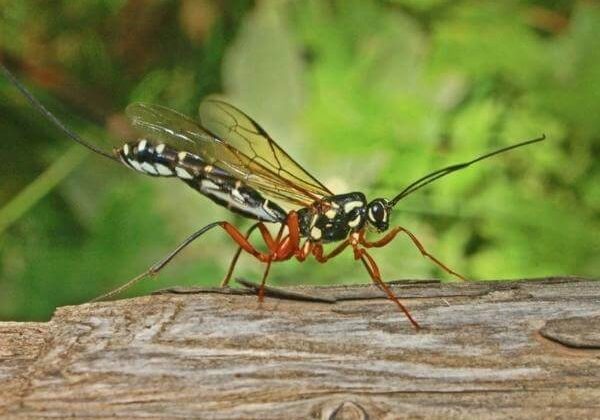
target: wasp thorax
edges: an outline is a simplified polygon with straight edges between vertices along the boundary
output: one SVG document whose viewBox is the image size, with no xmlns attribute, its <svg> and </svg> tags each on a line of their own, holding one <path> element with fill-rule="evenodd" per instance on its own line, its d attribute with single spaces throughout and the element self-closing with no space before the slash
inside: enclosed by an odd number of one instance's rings
<svg viewBox="0 0 600 420">
<path fill-rule="evenodd" d="M 367 211 L 367 219 L 368 225 L 374 228 L 380 232 L 387 230 L 389 226 L 389 212 L 390 210 L 388 200 L 383 198 L 375 199 L 368 204 Z"/>
</svg>

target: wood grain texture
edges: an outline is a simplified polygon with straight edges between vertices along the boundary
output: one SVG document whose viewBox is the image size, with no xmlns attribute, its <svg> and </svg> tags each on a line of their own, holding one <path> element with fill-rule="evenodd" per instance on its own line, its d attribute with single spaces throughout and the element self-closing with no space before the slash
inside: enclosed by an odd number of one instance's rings
<svg viewBox="0 0 600 420">
<path fill-rule="evenodd" d="M 13 418 L 51 417 L 144 418 L 250 418 L 255 419 L 336 418 L 368 419 L 413 417 L 444 418 L 597 418 L 600 414 L 600 282 L 571 278 L 557 278 L 533 281 L 447 283 L 394 283 L 394 288 L 425 328 L 417 333 L 388 300 L 374 287 L 293 288 L 292 292 L 324 297 L 336 303 L 300 301 L 290 297 L 268 298 L 260 309 L 255 297 L 243 291 L 228 293 L 202 289 L 60 308 L 49 323 L 0 323 L 0 415 Z"/>
</svg>

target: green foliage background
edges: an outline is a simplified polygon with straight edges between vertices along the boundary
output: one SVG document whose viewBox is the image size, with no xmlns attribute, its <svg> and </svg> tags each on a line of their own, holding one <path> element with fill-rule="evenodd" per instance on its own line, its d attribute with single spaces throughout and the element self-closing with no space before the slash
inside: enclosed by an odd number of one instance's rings
<svg viewBox="0 0 600 420">
<path fill-rule="evenodd" d="M 193 115 L 203 95 L 220 92 L 263 124 L 279 143 L 335 192 L 362 190 L 370 197 L 391 196 L 408 183 L 433 169 L 472 158 L 498 147 L 546 134 L 549 141 L 486 162 L 431 185 L 398 205 L 393 221 L 413 230 L 431 252 L 457 270 L 474 279 L 516 278 L 564 274 L 594 276 L 599 275 L 600 140 L 600 6 L 590 1 L 310 0 L 219 1 L 103 0 L 70 1 L 0 0 L 0 55 L 51 109 L 83 136 L 106 148 L 127 135 L 122 110 L 134 100 L 159 103 Z M 139 175 L 75 146 L 31 109 L 8 82 L 0 78 L 0 319 L 46 320 L 56 306 L 84 302 L 120 284 L 148 267 L 195 229 L 221 218 L 246 227 L 247 221 L 230 214 L 175 180 L 158 180 Z M 218 285 L 235 247 L 216 230 L 191 247 L 156 279 L 148 279 L 127 293 L 137 294 L 172 285 Z M 290 262 L 277 265 L 272 274 L 273 285 L 369 281 L 349 253 L 326 265 Z M 420 255 L 408 240 L 402 238 L 376 253 L 386 279 L 448 277 Z M 245 257 L 237 273 L 256 279 L 262 270 L 259 264 Z"/>
</svg>

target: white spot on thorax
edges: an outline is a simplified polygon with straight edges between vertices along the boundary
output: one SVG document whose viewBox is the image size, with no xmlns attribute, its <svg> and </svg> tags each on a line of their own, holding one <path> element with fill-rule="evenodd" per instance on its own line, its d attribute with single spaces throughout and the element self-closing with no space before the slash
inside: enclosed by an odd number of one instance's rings
<svg viewBox="0 0 600 420">
<path fill-rule="evenodd" d="M 178 157 L 179 161 L 184 161 L 187 155 L 187 154 L 188 153 L 183 151 L 178 153 Z"/>
<path fill-rule="evenodd" d="M 312 228 L 314 227 L 318 219 L 318 215 L 316 212 L 312 217 L 310 222 L 309 227 Z"/>
<path fill-rule="evenodd" d="M 345 203 L 344 206 L 344 210 L 347 214 L 348 213 L 353 210 L 353 209 L 362 207 L 363 205 L 364 204 L 360 201 L 350 201 L 352 202 Z"/>
<path fill-rule="evenodd" d="M 140 152 L 144 150 L 146 148 L 147 144 L 147 140 L 143 139 L 145 140 L 141 140 L 138 145 L 138 152 Z"/>
<path fill-rule="evenodd" d="M 320 240 L 322 236 L 322 231 L 318 228 L 313 226 L 310 232 L 311 238 L 315 240 Z"/>
<path fill-rule="evenodd" d="M 158 154 L 162 154 L 164 152 L 166 145 L 164 144 L 160 144 L 156 147 L 156 151 Z"/>
<path fill-rule="evenodd" d="M 123 145 L 123 153 L 125 156 L 129 155 L 130 151 L 129 146 L 127 143 Z"/>
<path fill-rule="evenodd" d="M 358 226 L 361 220 L 361 216 L 359 213 L 354 219 L 348 222 L 348 226 L 352 228 L 354 228 Z"/>
<path fill-rule="evenodd" d="M 329 210 L 325 212 L 325 216 L 330 220 L 334 219 L 337 213 L 337 211 L 333 209 L 329 209 Z"/>
</svg>

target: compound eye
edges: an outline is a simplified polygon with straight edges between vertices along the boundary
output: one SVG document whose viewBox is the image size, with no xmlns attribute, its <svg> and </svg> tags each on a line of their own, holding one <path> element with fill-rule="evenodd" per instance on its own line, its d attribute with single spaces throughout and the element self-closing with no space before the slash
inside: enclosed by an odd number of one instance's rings
<svg viewBox="0 0 600 420">
<path fill-rule="evenodd" d="M 384 210 L 382 205 L 381 204 L 377 204 L 374 209 L 374 213 L 375 217 L 377 220 L 381 220 L 383 218 L 384 214 Z"/>
<path fill-rule="evenodd" d="M 380 203 L 374 203 L 371 207 L 369 214 L 370 219 L 375 222 L 384 220 L 385 215 L 385 210 L 382 204 Z"/>
</svg>

